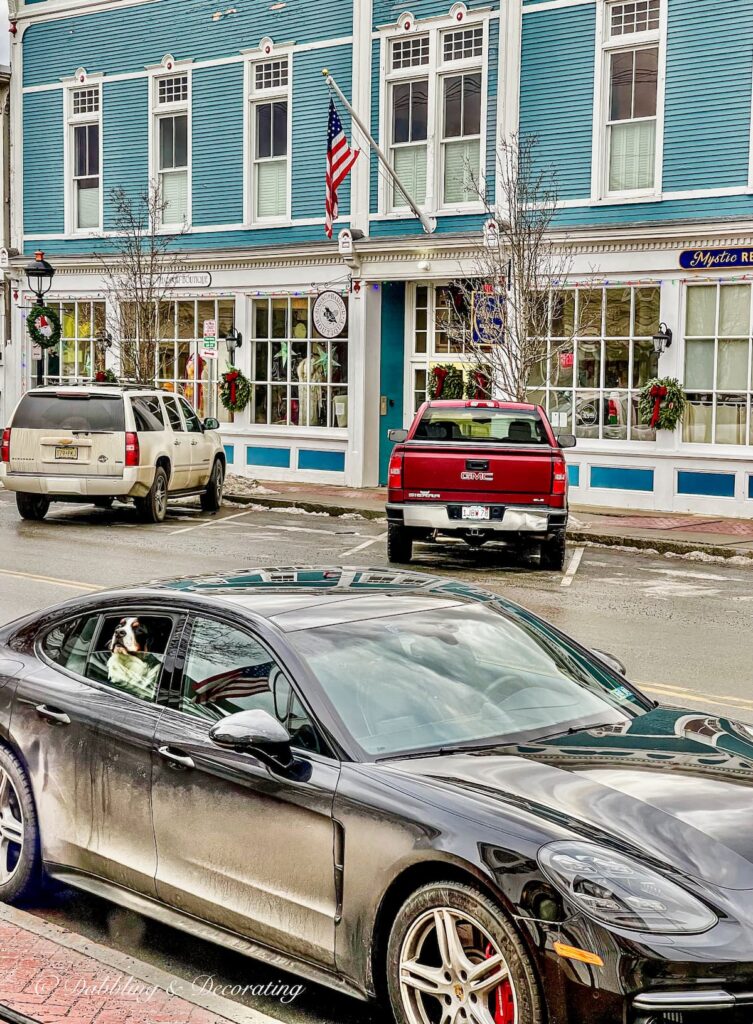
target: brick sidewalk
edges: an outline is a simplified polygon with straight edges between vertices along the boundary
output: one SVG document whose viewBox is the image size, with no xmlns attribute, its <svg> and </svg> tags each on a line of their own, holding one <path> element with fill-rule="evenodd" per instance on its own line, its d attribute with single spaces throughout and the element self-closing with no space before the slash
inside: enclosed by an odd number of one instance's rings
<svg viewBox="0 0 753 1024">
<path fill-rule="evenodd" d="M 2 906 L 0 910 L 0 1022 L 4 1007 L 42 1024 L 204 1024 L 276 1024 L 272 1018 L 221 996 L 194 991 L 189 982 L 12 907 Z"/>
</svg>

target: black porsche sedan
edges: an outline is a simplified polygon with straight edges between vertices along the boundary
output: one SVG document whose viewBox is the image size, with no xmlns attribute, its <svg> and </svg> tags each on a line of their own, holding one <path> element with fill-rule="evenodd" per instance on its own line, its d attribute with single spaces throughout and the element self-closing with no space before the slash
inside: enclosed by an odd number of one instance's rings
<svg viewBox="0 0 753 1024">
<path fill-rule="evenodd" d="M 585 649 L 527 611 L 465 582 L 385 570 L 282 568 L 173 581 L 81 598 L 0 629 L 0 900 L 29 900 L 44 874 L 363 999 L 385 998 L 399 1024 L 595 1024 L 749 1020 L 753 1001 L 753 735 L 747 727 L 702 713 L 658 706 L 626 681 L 613 659 Z"/>
</svg>

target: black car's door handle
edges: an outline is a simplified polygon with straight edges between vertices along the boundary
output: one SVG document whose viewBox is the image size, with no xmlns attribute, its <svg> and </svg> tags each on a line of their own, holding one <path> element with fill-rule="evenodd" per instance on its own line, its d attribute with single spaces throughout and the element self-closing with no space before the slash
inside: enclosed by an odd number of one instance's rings
<svg viewBox="0 0 753 1024">
<path fill-rule="evenodd" d="M 158 747 L 158 752 L 161 757 L 169 763 L 171 767 L 178 769 L 193 769 L 195 766 L 193 759 L 189 756 L 179 752 L 168 746 Z"/>
<path fill-rule="evenodd" d="M 53 724 L 62 725 L 69 725 L 71 721 L 67 714 L 56 709 L 47 707 L 43 704 L 36 707 L 36 711 L 39 717 Z"/>
</svg>

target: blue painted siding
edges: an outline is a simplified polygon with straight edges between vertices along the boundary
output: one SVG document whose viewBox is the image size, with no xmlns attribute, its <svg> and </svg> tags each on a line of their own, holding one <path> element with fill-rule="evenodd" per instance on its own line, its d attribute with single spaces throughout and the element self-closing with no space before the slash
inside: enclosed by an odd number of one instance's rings
<svg viewBox="0 0 753 1024">
<path fill-rule="evenodd" d="M 536 162 L 543 171 L 556 166 L 559 196 L 564 199 L 583 198 L 590 196 L 594 81 L 595 30 L 595 4 L 586 4 L 573 7 L 526 14 L 523 18 L 520 125 L 521 135 L 535 135 L 538 139 Z"/>
<path fill-rule="evenodd" d="M 243 177 L 244 159 L 243 136 L 244 94 L 244 71 L 242 63 L 196 70 L 192 76 L 192 223 L 198 225 L 226 224 L 243 222 Z"/>
<path fill-rule="evenodd" d="M 448 14 L 454 0 L 406 0 L 375 0 L 373 10 L 374 25 L 378 27 L 396 23 L 401 14 L 409 11 L 419 20 Z M 499 8 L 499 4 L 489 0 L 464 0 L 469 10 L 487 7 Z"/>
<path fill-rule="evenodd" d="M 292 106 L 293 128 L 293 183 L 292 206 L 293 218 L 324 217 L 328 90 L 321 73 L 324 68 L 329 69 L 340 85 L 345 95 L 350 98 L 352 75 L 352 48 L 343 46 L 296 53 L 293 68 L 293 95 Z M 340 217 L 347 216 L 350 209 L 351 176 L 349 176 L 338 191 Z M 338 108 L 347 137 L 352 140 L 350 117 L 340 104 Z M 322 225 L 318 231 L 318 238 L 324 238 Z"/>
<path fill-rule="evenodd" d="M 246 451 L 246 461 L 248 466 L 257 466 L 281 468 L 290 468 L 291 456 L 291 452 L 289 448 L 281 448 L 257 446 L 247 446 Z"/>
<path fill-rule="evenodd" d="M 652 492 L 654 488 L 654 470 L 617 467 L 601 467 L 595 466 L 591 468 L 590 481 L 592 488 L 646 492 Z"/>
<path fill-rule="evenodd" d="M 750 220 L 753 216 L 753 195 L 740 195 L 646 203 L 632 203 L 620 205 L 563 209 L 556 215 L 555 222 L 558 226 L 604 225 L 639 226 L 648 222 L 656 224 L 687 220 L 701 221 L 706 220 L 714 221 L 740 219 Z"/>
<path fill-rule="evenodd" d="M 667 190 L 747 185 L 751 115 L 751 80 L 753 73 L 753 0 L 737 0 L 733 3 L 721 3 L 717 0 L 669 0 L 663 187 Z"/>
<path fill-rule="evenodd" d="M 499 20 L 492 20 L 489 24 L 489 44 L 487 66 L 487 111 L 486 128 L 487 132 L 486 147 L 486 182 L 487 198 L 490 203 L 495 202 L 496 186 L 497 146 L 497 120 L 499 84 L 500 38 L 500 25 Z"/>
<path fill-rule="evenodd" d="M 57 233 L 65 231 L 64 197 L 65 193 L 64 168 L 64 129 L 62 92 L 30 94 L 24 95 L 24 127 L 23 132 L 24 154 L 24 222 L 27 231 L 43 233 Z M 45 249 L 46 244 L 39 247 Z"/>
<path fill-rule="evenodd" d="M 400 237 L 413 235 L 426 237 L 417 218 L 413 217 L 373 221 L 370 228 L 371 235 L 377 237 Z M 486 215 L 458 215 L 441 217 L 437 219 L 437 225 L 436 234 L 476 234 L 481 235 Z"/>
<path fill-rule="evenodd" d="M 337 3 L 337 19 L 322 16 L 322 0 L 294 0 L 276 10 L 269 0 L 245 0 L 235 6 L 236 13 L 212 19 L 219 6 L 207 0 L 155 0 L 150 3 L 98 12 L 31 25 L 24 36 L 23 86 L 56 82 L 72 74 L 78 66 L 85 66 L 89 72 L 101 71 L 111 74 L 143 70 L 145 65 L 157 64 L 168 51 L 177 59 L 203 60 L 238 54 L 241 49 L 257 46 L 263 36 L 269 36 L 279 42 L 294 40 L 298 43 L 318 41 L 334 36 L 347 37 L 352 33 L 352 3 Z M 221 10 L 228 10 L 233 5 L 222 5 Z"/>
<path fill-rule="evenodd" d="M 371 111 L 371 133 L 374 139 L 386 146 L 387 139 L 380 139 L 380 132 L 381 68 L 380 64 L 381 56 L 381 42 L 377 38 L 372 44 Z M 370 160 L 370 212 L 376 214 L 379 209 L 380 173 L 379 162 L 372 153 Z"/>
<path fill-rule="evenodd" d="M 580 487 L 580 465 L 568 465 L 568 481 L 571 487 Z"/>
<path fill-rule="evenodd" d="M 103 86 L 103 147 L 104 223 L 106 229 L 113 229 L 115 216 L 111 199 L 112 189 L 122 187 L 135 203 L 149 189 L 148 126 L 148 87 L 145 79 L 137 79 L 111 83 L 105 82 Z M 89 240 L 87 250 L 98 247 Z M 25 231 L 29 234 L 29 226 L 25 224 Z M 65 252 L 72 251 L 64 247 Z"/>
<path fill-rule="evenodd" d="M 229 466 L 234 464 L 235 458 L 235 445 L 225 444 L 224 447 L 227 463 Z"/>
<path fill-rule="evenodd" d="M 677 494 L 733 498 L 735 493 L 735 474 L 731 473 L 697 472 L 689 471 L 677 471 Z"/>
<path fill-rule="evenodd" d="M 305 449 L 298 452 L 298 470 L 311 470 L 333 472 L 344 472 L 345 466 L 345 452 L 339 451 Z"/>
</svg>

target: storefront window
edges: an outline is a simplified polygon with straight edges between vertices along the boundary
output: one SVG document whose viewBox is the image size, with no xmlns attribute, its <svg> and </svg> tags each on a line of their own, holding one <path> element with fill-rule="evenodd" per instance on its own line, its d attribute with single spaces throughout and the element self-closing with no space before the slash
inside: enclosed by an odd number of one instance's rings
<svg viewBox="0 0 753 1024">
<path fill-rule="evenodd" d="M 253 340 L 252 363 L 252 422 L 266 425 L 330 428 L 346 428 L 348 424 L 348 325 L 337 339 L 326 339 L 320 335 L 313 323 L 314 297 L 279 297 L 254 300 L 252 318 Z"/>
<path fill-rule="evenodd" d="M 711 285 L 692 285 L 687 288 L 685 342 L 685 386 L 688 393 L 689 407 L 684 420 L 683 438 L 686 442 L 740 445 L 753 443 L 753 426 L 750 414 L 751 394 L 753 387 L 751 376 L 751 284 L 715 284 Z"/>
<path fill-rule="evenodd" d="M 528 398 L 545 406 L 555 431 L 572 432 L 584 439 L 655 441 L 655 431 L 641 419 L 638 409 L 640 390 L 658 371 L 658 358 L 654 351 L 652 337 L 659 328 L 660 288 L 654 287 L 609 286 L 595 288 L 569 289 L 552 293 L 550 323 L 546 362 L 532 371 Z"/>
<path fill-rule="evenodd" d="M 84 301 L 52 302 L 46 303 L 58 313 L 61 323 L 61 342 L 56 348 L 44 350 L 42 366 L 44 383 L 70 383 L 93 379 L 96 373 L 105 369 L 105 346 L 96 343 L 96 339 L 105 336 L 105 303 L 86 300 Z"/>
</svg>

